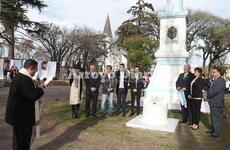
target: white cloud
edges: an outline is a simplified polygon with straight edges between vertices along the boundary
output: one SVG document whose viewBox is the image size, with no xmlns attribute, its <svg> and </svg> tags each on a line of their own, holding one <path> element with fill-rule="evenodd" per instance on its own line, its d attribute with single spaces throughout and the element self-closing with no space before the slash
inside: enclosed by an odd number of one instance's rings
<svg viewBox="0 0 230 150">
<path fill-rule="evenodd" d="M 115 31 L 118 26 L 130 16 L 126 13 L 130 6 L 135 5 L 137 0 L 44 0 L 48 7 L 44 9 L 42 13 L 39 14 L 36 10 L 30 10 L 28 14 L 32 20 L 41 21 L 46 21 L 63 25 L 71 27 L 75 24 L 82 26 L 87 26 L 94 29 L 94 30 L 101 31 L 103 30 L 104 25 L 107 14 L 109 14 L 112 27 L 112 30 Z M 230 18 L 230 11 L 227 10 L 230 5 L 230 1 L 228 0 L 184 0 L 185 6 L 187 8 L 199 9 L 206 10 L 218 15 L 226 18 Z M 147 2 L 151 2 L 157 11 L 164 6 L 166 0 L 146 0 Z"/>
</svg>

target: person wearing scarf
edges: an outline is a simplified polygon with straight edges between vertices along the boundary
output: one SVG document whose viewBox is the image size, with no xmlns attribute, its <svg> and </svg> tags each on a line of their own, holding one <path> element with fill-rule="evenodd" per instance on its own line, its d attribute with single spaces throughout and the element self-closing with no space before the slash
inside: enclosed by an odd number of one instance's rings
<svg viewBox="0 0 230 150">
<path fill-rule="evenodd" d="M 38 69 L 38 64 L 35 60 L 29 59 L 25 61 L 24 67 L 19 72 L 13 80 L 12 80 L 9 92 L 6 110 L 5 117 L 5 121 L 13 127 L 13 150 L 28 150 L 30 149 L 30 145 L 32 133 L 32 128 L 35 124 L 35 101 L 37 101 L 44 93 L 43 89 L 45 85 L 35 85 L 32 79 L 33 75 L 34 76 Z"/>
</svg>

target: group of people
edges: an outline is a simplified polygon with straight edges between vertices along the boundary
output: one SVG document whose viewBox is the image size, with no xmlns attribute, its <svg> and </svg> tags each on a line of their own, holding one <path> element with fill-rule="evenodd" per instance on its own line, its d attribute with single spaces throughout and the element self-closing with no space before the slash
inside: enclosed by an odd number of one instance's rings
<svg viewBox="0 0 230 150">
<path fill-rule="evenodd" d="M 144 79 L 140 71 L 138 66 L 136 66 L 133 72 L 129 73 L 125 70 L 125 65 L 120 63 L 119 70 L 114 73 L 112 71 L 112 66 L 108 65 L 106 67 L 106 72 L 101 75 L 97 73 L 95 65 L 90 65 L 88 72 L 81 73 L 80 65 L 77 66 L 70 82 L 71 87 L 70 94 L 70 103 L 72 110 L 73 118 L 79 117 L 79 111 L 81 100 L 83 79 L 86 87 L 85 94 L 85 109 L 86 117 L 97 116 L 97 103 L 100 85 L 102 85 L 102 101 L 100 110 L 101 114 L 105 114 L 105 104 L 108 98 L 109 100 L 109 109 L 108 114 L 112 116 L 114 112 L 113 109 L 113 98 L 116 91 L 117 97 L 117 114 L 122 112 L 124 117 L 126 114 L 126 98 L 129 87 L 131 91 L 131 110 L 130 117 L 136 113 L 137 115 L 141 112 L 140 107 L 140 99 L 143 88 L 148 84 L 148 80 Z M 31 141 L 32 129 L 35 124 L 35 103 L 44 93 L 43 89 L 45 88 L 44 83 L 35 83 L 32 78 L 38 70 L 38 64 L 35 60 L 29 59 L 25 61 L 24 66 L 12 81 L 10 89 L 6 108 L 5 121 L 13 127 L 13 150 L 29 150 Z M 182 111 L 182 118 L 181 123 L 186 123 L 188 122 L 191 128 L 195 130 L 199 128 L 201 102 L 203 98 L 202 90 L 204 89 L 204 79 L 202 79 L 202 68 L 194 68 L 194 74 L 190 73 L 190 65 L 184 65 L 184 73 L 180 74 L 176 83 L 177 91 L 183 91 L 186 97 L 187 105 L 181 105 Z M 213 68 L 212 73 L 212 77 L 209 81 L 208 96 L 211 114 L 211 129 L 208 131 L 212 137 L 219 137 L 221 126 L 221 120 L 220 116 L 224 103 L 225 80 L 221 76 L 221 70 L 218 68 Z M 136 108 L 134 105 L 136 100 Z"/>
<path fill-rule="evenodd" d="M 8 72 L 9 73 L 9 77 L 12 81 L 16 75 L 19 71 L 20 70 L 16 67 L 12 66 L 10 69 L 4 68 L 3 72 L 4 76 L 4 79 L 7 79 Z"/>
<path fill-rule="evenodd" d="M 79 118 L 79 111 L 81 100 L 83 83 L 85 83 L 85 109 L 86 117 L 97 116 L 97 106 L 100 84 L 102 87 L 102 95 L 100 111 L 101 114 L 104 115 L 106 114 L 106 105 L 107 99 L 109 104 L 108 115 L 111 116 L 119 114 L 122 112 L 123 116 L 126 116 L 126 99 L 129 88 L 131 91 L 131 110 L 130 117 L 136 113 L 137 115 L 140 114 L 140 102 L 142 91 L 149 81 L 144 79 L 142 74 L 139 69 L 139 66 L 135 66 L 135 70 L 130 73 L 127 72 L 124 64 L 120 64 L 119 71 L 113 72 L 111 64 L 106 66 L 106 71 L 102 74 L 96 73 L 96 67 L 92 64 L 89 68 L 89 72 L 82 73 L 80 65 L 77 65 L 74 70 L 75 70 L 71 77 L 69 82 L 71 87 L 69 104 L 71 105 L 72 111 L 72 118 Z M 114 111 L 114 106 L 113 102 L 115 93 L 117 96 L 117 109 L 118 110 Z M 136 108 L 135 105 L 135 100 L 136 102 Z"/>
<path fill-rule="evenodd" d="M 183 91 L 186 100 L 185 104 L 181 105 L 181 109 L 182 119 L 179 123 L 188 123 L 189 127 L 190 127 L 195 130 L 199 129 L 199 125 L 201 110 L 201 104 L 203 99 L 204 99 L 203 95 L 203 91 L 207 89 L 207 98 L 210 106 L 211 126 L 210 130 L 206 132 L 212 137 L 217 137 L 220 135 L 221 125 L 221 111 L 224 105 L 225 82 L 225 81 L 221 74 L 221 69 L 215 66 L 212 70 L 211 78 L 205 80 L 202 76 L 202 69 L 198 67 L 194 69 L 194 73 L 190 73 L 190 65 L 186 64 L 185 66 L 184 64 L 184 73 L 181 73 L 178 78 L 176 82 L 176 87 L 178 91 Z"/>
</svg>

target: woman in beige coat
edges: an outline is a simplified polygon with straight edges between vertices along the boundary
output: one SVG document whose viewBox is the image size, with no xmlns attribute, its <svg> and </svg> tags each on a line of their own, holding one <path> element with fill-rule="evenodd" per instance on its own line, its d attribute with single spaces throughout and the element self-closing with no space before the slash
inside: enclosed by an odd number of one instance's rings
<svg viewBox="0 0 230 150">
<path fill-rule="evenodd" d="M 72 117 L 74 118 L 78 118 L 79 116 L 79 112 L 81 100 L 82 86 L 82 81 L 81 74 L 80 70 L 81 71 L 80 67 L 76 67 L 76 69 L 74 69 L 73 80 L 70 84 L 71 87 L 70 92 L 70 97 L 69 104 L 71 105 L 72 113 Z"/>
</svg>

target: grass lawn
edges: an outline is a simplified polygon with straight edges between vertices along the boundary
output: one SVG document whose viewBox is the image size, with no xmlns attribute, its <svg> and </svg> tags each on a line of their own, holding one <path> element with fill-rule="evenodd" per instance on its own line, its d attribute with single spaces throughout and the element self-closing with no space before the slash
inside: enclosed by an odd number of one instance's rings
<svg viewBox="0 0 230 150">
<path fill-rule="evenodd" d="M 68 104 L 68 99 L 62 99 L 43 106 L 42 114 L 49 116 L 47 122 L 59 122 L 59 124 L 52 130 L 42 135 L 40 139 L 33 142 L 32 149 L 41 150 L 55 150 L 59 149 L 68 150 L 135 150 L 166 150 L 170 149 L 189 150 L 209 149 L 222 150 L 226 150 L 230 149 L 230 120 L 223 120 L 223 130 L 221 136 L 218 138 L 210 138 L 205 132 L 209 127 L 209 115 L 203 113 L 202 116 L 199 130 L 192 130 L 186 124 L 178 125 L 177 131 L 173 133 L 146 130 L 130 128 L 125 127 L 125 123 L 132 118 L 127 116 L 123 117 L 120 115 L 112 117 L 102 116 L 86 118 L 83 112 L 85 106 L 81 105 L 81 115 L 79 119 L 72 119 L 71 116 L 70 106 Z M 179 118 L 180 114 L 175 112 L 169 112 L 169 118 Z M 225 101 L 225 105 L 228 110 L 230 110 L 230 97 L 227 97 Z"/>
</svg>

